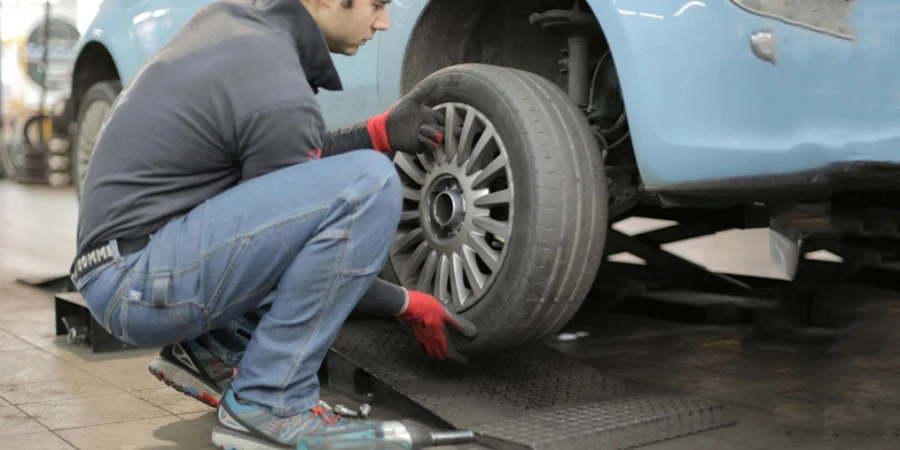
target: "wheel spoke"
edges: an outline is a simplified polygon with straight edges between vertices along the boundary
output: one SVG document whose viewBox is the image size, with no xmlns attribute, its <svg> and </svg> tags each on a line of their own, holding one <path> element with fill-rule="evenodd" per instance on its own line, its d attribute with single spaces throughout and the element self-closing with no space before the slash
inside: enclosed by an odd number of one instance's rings
<svg viewBox="0 0 900 450">
<path fill-rule="evenodd" d="M 471 155 L 469 156 L 465 171 L 468 176 L 474 173 L 476 167 L 482 156 L 482 154 L 487 145 L 494 139 L 495 131 L 492 125 L 488 125 L 475 145 Z"/>
<path fill-rule="evenodd" d="M 420 218 L 420 214 L 418 208 L 413 210 L 403 211 L 400 217 L 400 223 L 404 223 L 412 221 L 418 221 Z"/>
<path fill-rule="evenodd" d="M 471 153 L 471 147 L 474 136 L 473 130 L 475 129 L 473 125 L 475 121 L 476 115 L 474 111 L 467 109 L 466 117 L 465 117 L 457 147 L 458 156 L 457 161 L 457 166 L 462 166 L 463 162 L 467 161 Z"/>
<path fill-rule="evenodd" d="M 407 281 L 411 280 L 414 275 L 416 270 L 421 267 L 426 261 L 427 256 L 431 253 L 431 249 L 427 241 L 422 241 L 410 257 L 402 271 L 400 278 L 401 285 L 405 285 Z"/>
<path fill-rule="evenodd" d="M 506 156 L 501 153 L 489 164 L 481 172 L 472 183 L 471 187 L 476 189 L 481 187 L 485 184 L 488 183 L 498 176 L 506 173 L 502 170 L 506 167 L 507 161 Z"/>
<path fill-rule="evenodd" d="M 475 232 L 471 232 L 469 235 L 469 242 L 479 256 L 492 272 L 497 272 L 500 267 L 500 256 L 499 252 L 491 248 L 486 241 L 484 236 Z"/>
<path fill-rule="evenodd" d="M 511 193 L 509 189 L 505 189 L 497 192 L 484 195 L 475 199 L 474 204 L 479 207 L 488 207 L 500 205 L 505 205 L 511 203 Z"/>
<path fill-rule="evenodd" d="M 421 201 L 421 191 L 412 187 L 406 186 L 402 186 L 402 195 L 404 199 L 410 200 L 416 202 Z"/>
<path fill-rule="evenodd" d="M 456 109 L 451 106 L 446 107 L 445 130 L 445 153 L 443 163 L 451 162 L 458 156 L 458 139 L 456 135 L 456 125 L 458 121 L 458 117 L 456 113 Z"/>
<path fill-rule="evenodd" d="M 451 299 L 448 290 L 448 286 L 450 278 L 450 270 L 451 266 L 449 258 L 445 255 L 441 255 L 439 261 L 437 272 L 436 287 L 434 294 L 439 300 L 448 305 Z"/>
<path fill-rule="evenodd" d="M 417 154 L 417 158 L 428 173 L 434 170 L 435 166 L 433 158 L 429 157 L 429 153 L 424 152 Z"/>
<path fill-rule="evenodd" d="M 508 223 L 498 221 L 487 216 L 477 216 L 473 218 L 473 224 L 485 231 L 489 232 L 498 237 L 503 239 L 504 241 L 508 239 L 510 234 L 510 228 Z"/>
<path fill-rule="evenodd" d="M 427 293 L 433 293 L 433 286 L 432 281 L 436 274 L 438 258 L 438 253 L 433 249 L 428 255 L 424 266 L 417 283 L 416 290 Z"/>
<path fill-rule="evenodd" d="M 397 254 L 402 252 L 411 246 L 417 244 L 423 240 L 423 231 L 421 227 L 412 230 L 402 235 L 398 234 L 395 239 L 393 246 L 392 253 Z"/>
<path fill-rule="evenodd" d="M 471 286 L 473 292 L 475 296 L 481 296 L 486 281 L 486 277 L 480 270 L 477 264 L 475 250 L 465 243 L 463 246 L 464 260 L 463 258 L 464 269 Z"/>
<path fill-rule="evenodd" d="M 400 153 L 395 160 L 396 164 L 401 170 L 405 174 L 420 186 L 424 185 L 425 181 L 425 173 L 413 164 L 409 155 L 404 153 Z"/>
<path fill-rule="evenodd" d="M 451 290 L 454 309 L 457 310 L 461 308 L 464 304 L 469 295 L 468 290 L 465 286 L 464 276 L 463 261 L 460 255 L 454 253 L 452 256 L 452 263 L 450 267 L 451 271 Z"/>
</svg>

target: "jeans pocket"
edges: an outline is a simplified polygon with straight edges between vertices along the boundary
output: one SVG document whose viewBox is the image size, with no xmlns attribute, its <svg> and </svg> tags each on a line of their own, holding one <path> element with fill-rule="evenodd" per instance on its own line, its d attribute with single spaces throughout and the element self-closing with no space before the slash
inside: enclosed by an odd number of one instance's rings
<svg viewBox="0 0 900 450">
<path fill-rule="evenodd" d="M 187 301 L 159 306 L 140 300 L 126 299 L 122 303 L 121 315 L 122 325 L 122 340 L 132 345 L 139 346 L 164 346 L 196 338 L 206 330 L 206 316 L 203 306 L 193 301 Z"/>
</svg>

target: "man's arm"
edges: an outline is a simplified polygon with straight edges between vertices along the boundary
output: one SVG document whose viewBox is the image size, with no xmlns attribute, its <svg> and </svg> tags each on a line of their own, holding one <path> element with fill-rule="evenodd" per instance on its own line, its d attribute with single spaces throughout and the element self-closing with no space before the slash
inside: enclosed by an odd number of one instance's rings
<svg viewBox="0 0 900 450">
<path fill-rule="evenodd" d="M 454 349 L 446 333 L 450 325 L 467 337 L 474 337 L 477 331 L 474 324 L 448 311 L 442 303 L 432 296 L 421 292 L 406 289 L 389 282 L 376 278 L 357 304 L 354 313 L 369 314 L 383 317 L 396 316 L 411 327 L 419 343 L 431 357 L 442 360 L 449 359 L 456 362 L 465 362 L 466 358 Z"/>
<path fill-rule="evenodd" d="M 366 122 L 362 122 L 357 124 L 326 132 L 322 149 L 323 157 L 345 153 L 351 151 L 363 149 L 373 149 L 385 152 L 390 150 L 376 148 Z"/>
<path fill-rule="evenodd" d="M 420 104 L 415 99 L 403 98 L 387 111 L 362 122 L 335 130 L 328 131 L 325 135 L 322 151 L 324 157 L 362 149 L 372 149 L 386 153 L 396 151 L 410 153 L 416 153 L 424 151 L 433 151 L 443 139 L 445 118 L 441 113 Z"/>
<path fill-rule="evenodd" d="M 377 277 L 369 288 L 362 296 L 354 310 L 355 313 L 385 317 L 398 315 L 405 311 L 407 305 L 408 297 L 407 291 L 402 287 L 381 279 Z"/>
</svg>

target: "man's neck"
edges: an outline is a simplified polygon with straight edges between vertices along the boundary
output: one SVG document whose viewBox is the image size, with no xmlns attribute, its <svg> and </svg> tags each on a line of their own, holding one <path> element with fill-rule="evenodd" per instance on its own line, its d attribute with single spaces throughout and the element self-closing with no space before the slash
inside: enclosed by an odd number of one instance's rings
<svg viewBox="0 0 900 450">
<path fill-rule="evenodd" d="M 276 26 L 289 34 L 295 43 L 300 61 L 311 87 L 316 91 L 320 88 L 335 91 L 343 90 L 342 83 L 329 52 L 326 41 L 313 15 L 304 2 L 300 0 L 256 0 L 255 4 L 266 19 Z"/>
</svg>

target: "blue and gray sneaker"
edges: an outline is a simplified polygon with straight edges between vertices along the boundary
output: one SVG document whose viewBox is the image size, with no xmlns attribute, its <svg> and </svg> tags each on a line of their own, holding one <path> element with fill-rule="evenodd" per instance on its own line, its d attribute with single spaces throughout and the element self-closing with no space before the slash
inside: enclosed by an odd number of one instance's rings
<svg viewBox="0 0 900 450">
<path fill-rule="evenodd" d="M 222 393 L 230 386 L 236 373 L 236 368 L 228 366 L 223 363 L 201 346 L 193 342 L 185 342 L 164 347 L 158 356 L 149 366 L 149 371 L 157 378 L 171 387 L 212 407 L 218 407 Z"/>
<path fill-rule="evenodd" d="M 296 449 L 298 442 L 306 436 L 344 427 L 355 428 L 359 425 L 359 421 L 350 422 L 331 411 L 328 407 L 321 404 L 307 411 L 288 417 L 277 417 L 266 408 L 251 404 L 236 397 L 233 390 L 229 388 L 222 397 L 218 412 L 218 420 L 212 434 L 212 441 L 216 446 L 224 449 L 257 450 L 282 449 Z"/>
</svg>

